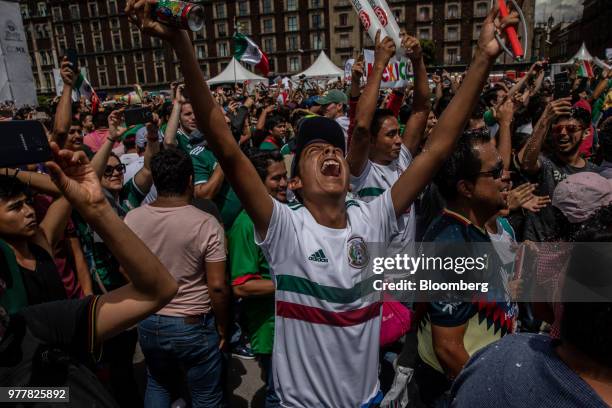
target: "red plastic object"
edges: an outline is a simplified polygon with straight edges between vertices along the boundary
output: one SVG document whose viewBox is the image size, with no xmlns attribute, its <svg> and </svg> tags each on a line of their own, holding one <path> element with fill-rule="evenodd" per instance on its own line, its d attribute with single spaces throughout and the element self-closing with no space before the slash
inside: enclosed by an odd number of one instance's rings
<svg viewBox="0 0 612 408">
<path fill-rule="evenodd" d="M 522 58 L 524 55 L 524 51 L 518 37 L 515 27 L 505 27 L 505 31 L 510 42 L 511 47 L 514 54 L 516 58 Z M 505 18 L 509 15 L 509 11 L 505 0 L 498 0 L 498 3 L 501 17 Z"/>
</svg>

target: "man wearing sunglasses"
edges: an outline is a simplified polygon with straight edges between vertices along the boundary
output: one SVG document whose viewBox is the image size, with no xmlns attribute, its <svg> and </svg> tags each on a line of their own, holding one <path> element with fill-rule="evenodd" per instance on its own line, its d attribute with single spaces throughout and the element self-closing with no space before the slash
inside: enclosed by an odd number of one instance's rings
<svg viewBox="0 0 612 408">
<path fill-rule="evenodd" d="M 590 112 L 577 107 L 572 107 L 570 97 L 550 102 L 535 127 L 532 135 L 519 155 L 521 170 L 538 183 L 538 191 L 533 193 L 540 196 L 547 195 L 552 197 L 555 187 L 569 175 L 581 172 L 598 172 L 598 167 L 581 156 L 579 149 L 582 142 L 588 134 L 591 120 Z M 538 214 L 528 213 L 525 224 L 524 239 L 539 242 L 555 240 L 558 234 L 557 229 L 558 222 L 553 207 L 549 206 L 541 210 Z M 551 151 L 548 155 L 542 153 L 544 142 L 550 133 Z"/>
<path fill-rule="evenodd" d="M 447 205 L 426 231 L 421 250 L 437 257 L 459 259 L 478 259 L 486 249 L 487 267 L 482 282 L 488 282 L 492 288 L 501 289 L 505 275 L 502 262 L 492 246 L 482 247 L 492 242 L 485 228 L 486 222 L 507 206 L 506 199 L 510 185 L 508 175 L 504 173 L 503 161 L 490 136 L 487 128 L 466 131 L 459 141 L 456 149 L 437 174 L 434 180 Z M 508 301 L 508 293 L 502 290 L 493 296 L 466 301 L 464 297 L 448 301 L 432 297 L 426 305 L 425 316 L 418 330 L 418 360 L 415 373 L 423 402 L 429 406 L 444 400 L 452 382 L 472 355 L 481 348 L 512 332 L 518 311 L 516 304 Z M 459 277 L 471 281 L 478 281 L 473 275 L 478 272 L 469 270 Z M 449 281 L 456 279 L 455 270 L 438 277 Z"/>
</svg>

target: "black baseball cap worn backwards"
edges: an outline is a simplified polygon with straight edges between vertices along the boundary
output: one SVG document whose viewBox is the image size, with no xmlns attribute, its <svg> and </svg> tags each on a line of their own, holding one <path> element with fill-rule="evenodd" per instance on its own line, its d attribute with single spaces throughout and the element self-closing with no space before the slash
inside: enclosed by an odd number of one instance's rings
<svg viewBox="0 0 612 408">
<path fill-rule="evenodd" d="M 306 147 L 313 143 L 328 143 L 341 149 L 344 155 L 346 150 L 344 134 L 341 127 L 336 121 L 323 117 L 313 117 L 304 119 L 300 125 L 298 131 L 296 138 L 296 146 L 295 155 L 293 159 L 291 170 L 291 177 L 295 177 L 297 174 L 298 167 L 301 154 Z"/>
</svg>

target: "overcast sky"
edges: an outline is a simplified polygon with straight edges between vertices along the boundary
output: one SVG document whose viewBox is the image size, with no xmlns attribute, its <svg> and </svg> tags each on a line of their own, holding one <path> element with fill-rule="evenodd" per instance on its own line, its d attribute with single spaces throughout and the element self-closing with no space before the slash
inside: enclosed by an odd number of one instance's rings
<svg viewBox="0 0 612 408">
<path fill-rule="evenodd" d="M 573 21 L 581 17 L 583 8 L 582 6 L 583 0 L 536 0 L 535 12 L 536 22 L 545 21 L 552 14 L 555 19 L 555 23 L 562 21 Z"/>
</svg>

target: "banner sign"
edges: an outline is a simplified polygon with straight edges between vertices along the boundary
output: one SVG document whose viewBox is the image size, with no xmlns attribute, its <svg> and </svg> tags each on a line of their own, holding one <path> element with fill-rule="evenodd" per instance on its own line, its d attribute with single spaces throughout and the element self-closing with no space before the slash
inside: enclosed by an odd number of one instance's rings
<svg viewBox="0 0 612 408">
<path fill-rule="evenodd" d="M 351 82 L 352 74 L 352 68 L 355 62 L 355 58 L 351 58 L 346 61 L 344 69 L 344 78 L 345 82 Z"/>
<path fill-rule="evenodd" d="M 36 91 L 28 49 L 26 34 L 23 25 L 22 18 L 18 2 L 0 1 L 0 80 L 0 101 L 13 100 L 19 106 L 27 104 L 33 106 L 37 105 Z"/>
<path fill-rule="evenodd" d="M 408 58 L 404 57 L 398 60 L 394 57 L 390 61 L 382 76 L 381 88 L 404 88 L 411 82 L 413 75 L 411 63 Z M 366 77 L 368 77 L 373 68 L 374 62 L 374 50 L 364 50 L 365 68 L 366 72 L 365 73 Z"/>
</svg>

